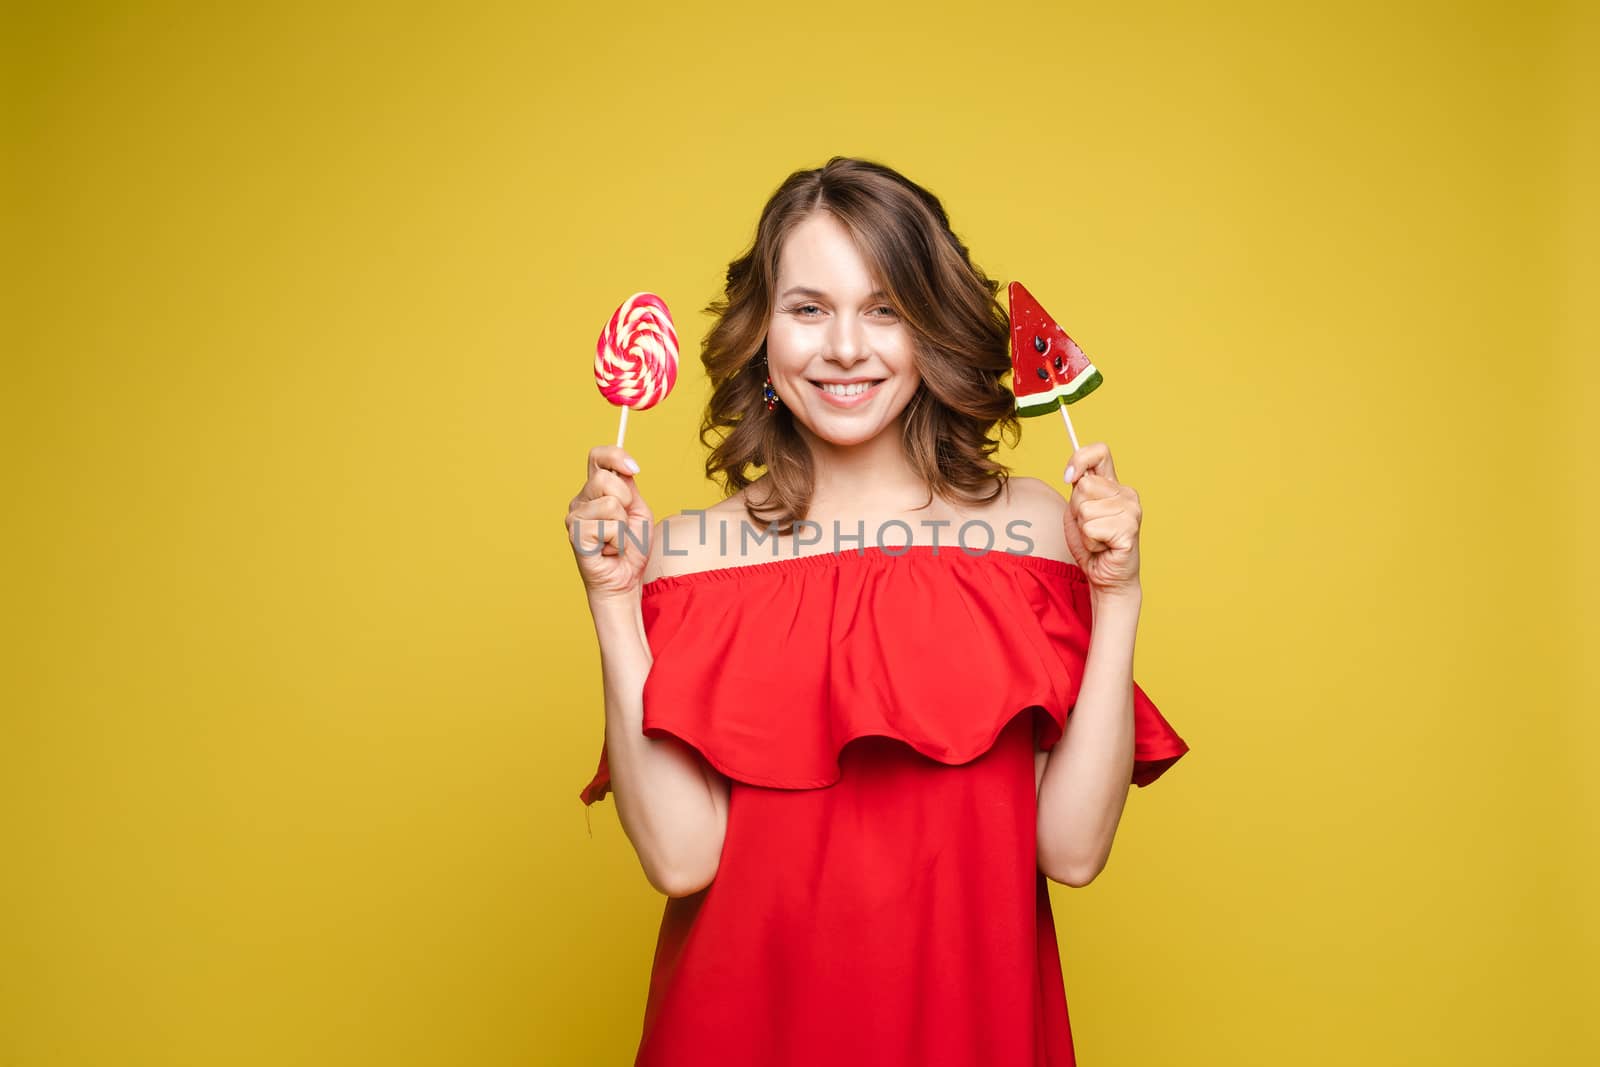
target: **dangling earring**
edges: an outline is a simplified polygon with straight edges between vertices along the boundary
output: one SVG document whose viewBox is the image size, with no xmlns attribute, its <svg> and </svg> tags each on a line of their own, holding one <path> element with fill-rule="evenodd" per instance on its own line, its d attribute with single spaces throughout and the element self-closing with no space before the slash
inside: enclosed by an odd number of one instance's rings
<svg viewBox="0 0 1600 1067">
<path fill-rule="evenodd" d="M 766 410 L 770 412 L 774 410 L 779 399 L 778 395 L 772 386 L 769 371 L 764 378 L 763 389 L 763 399 L 765 403 Z M 767 366 L 766 357 L 763 355 L 760 361 L 761 365 Z"/>
</svg>

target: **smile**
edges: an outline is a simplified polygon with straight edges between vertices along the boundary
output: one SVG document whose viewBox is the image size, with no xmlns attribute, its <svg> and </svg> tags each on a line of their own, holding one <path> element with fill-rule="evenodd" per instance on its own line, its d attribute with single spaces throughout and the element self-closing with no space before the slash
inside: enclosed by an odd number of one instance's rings
<svg viewBox="0 0 1600 1067">
<path fill-rule="evenodd" d="M 867 402 L 883 380 L 879 379 L 843 383 L 811 381 L 811 383 L 831 405 L 843 407 L 853 407 Z"/>
</svg>

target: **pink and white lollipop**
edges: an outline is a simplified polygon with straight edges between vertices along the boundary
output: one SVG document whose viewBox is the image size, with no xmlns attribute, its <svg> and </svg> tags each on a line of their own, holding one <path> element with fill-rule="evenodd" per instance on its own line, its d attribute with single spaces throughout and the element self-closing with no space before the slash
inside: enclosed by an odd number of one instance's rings
<svg viewBox="0 0 1600 1067">
<path fill-rule="evenodd" d="M 629 409 L 647 410 L 666 397 L 675 384 L 678 364 L 678 338 L 669 310 L 661 298 L 650 292 L 640 292 L 631 296 L 615 311 L 598 339 L 594 369 L 597 386 L 607 401 L 622 408 L 616 445 L 622 446 Z"/>
</svg>

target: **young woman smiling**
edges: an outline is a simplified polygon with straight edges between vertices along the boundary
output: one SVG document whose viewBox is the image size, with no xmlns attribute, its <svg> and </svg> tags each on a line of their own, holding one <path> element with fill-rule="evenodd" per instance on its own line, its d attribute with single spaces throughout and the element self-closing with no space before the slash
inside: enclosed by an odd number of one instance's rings
<svg viewBox="0 0 1600 1067">
<path fill-rule="evenodd" d="M 1118 479 L 1106 443 L 1086 444 L 1070 457 L 1070 499 L 1042 480 L 1013 476 L 993 458 L 1001 437 L 1019 432 L 1008 374 L 1008 318 L 933 194 L 882 164 L 839 157 L 789 176 L 763 209 L 752 248 L 731 264 L 701 358 L 714 388 L 699 433 L 724 499 L 656 522 L 641 493 L 639 466 L 620 447 L 596 446 L 566 519 L 599 641 L 606 703 L 600 766 L 580 797 L 587 806 L 609 793 L 650 883 L 666 895 L 636 1064 L 1073 1064 L 1072 1039 L 1047 881 L 1086 886 L 1106 864 L 1130 784 L 1149 785 L 1188 749 L 1132 677 L 1139 608 L 1139 494 Z"/>
</svg>

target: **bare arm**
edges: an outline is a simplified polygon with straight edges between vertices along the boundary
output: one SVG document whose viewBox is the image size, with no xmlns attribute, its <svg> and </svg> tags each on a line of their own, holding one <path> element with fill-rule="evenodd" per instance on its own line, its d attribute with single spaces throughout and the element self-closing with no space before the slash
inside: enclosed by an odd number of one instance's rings
<svg viewBox="0 0 1600 1067">
<path fill-rule="evenodd" d="M 1049 879 L 1073 886 L 1088 885 L 1106 865 L 1131 786 L 1135 743 L 1133 656 L 1142 598 L 1138 541 L 1142 510 L 1137 491 L 1117 479 L 1108 444 L 1096 442 L 1076 448 L 1064 475 L 1072 487 L 1070 500 L 1064 502 L 1057 491 L 1034 492 L 1030 483 L 1025 504 L 1047 532 L 1045 547 L 1052 554 L 1065 547 L 1089 584 L 1091 634 L 1077 699 L 1057 744 L 1036 764 L 1038 865 Z"/>
<path fill-rule="evenodd" d="M 716 874 L 726 829 L 727 781 L 707 768 L 698 754 L 674 738 L 648 738 L 642 733 L 643 687 L 652 662 L 636 591 L 618 597 L 590 596 L 590 605 L 601 653 L 605 711 L 605 737 L 612 792 L 620 822 L 652 886 L 669 896 L 685 896 L 705 888 Z"/>
<path fill-rule="evenodd" d="M 1062 736 L 1046 757 L 1038 774 L 1038 846 L 1040 867 L 1050 879 L 1073 886 L 1087 885 L 1106 865 L 1131 784 L 1134 756 L 1133 655 L 1142 594 L 1136 591 L 1112 596 L 1092 595 L 1094 621 L 1084 676 L 1077 699 Z"/>
<path fill-rule="evenodd" d="M 652 661 L 642 616 L 642 585 L 661 571 L 665 537 L 654 536 L 653 517 L 634 479 L 640 467 L 621 447 L 606 445 L 589 450 L 586 482 L 570 503 L 565 522 L 582 578 L 600 647 L 604 695 L 606 760 L 619 819 L 651 885 L 670 896 L 688 895 L 709 885 L 719 864 L 727 811 L 727 782 L 686 745 L 672 738 L 651 739 L 643 735 L 643 691 Z"/>
</svg>

